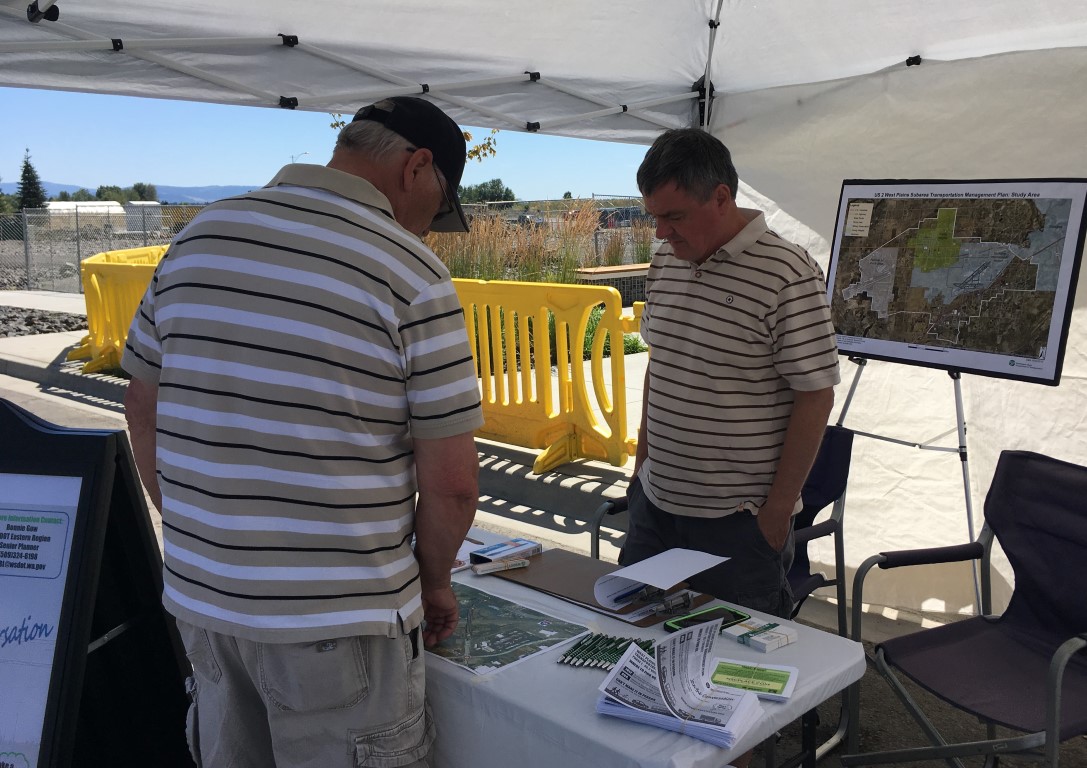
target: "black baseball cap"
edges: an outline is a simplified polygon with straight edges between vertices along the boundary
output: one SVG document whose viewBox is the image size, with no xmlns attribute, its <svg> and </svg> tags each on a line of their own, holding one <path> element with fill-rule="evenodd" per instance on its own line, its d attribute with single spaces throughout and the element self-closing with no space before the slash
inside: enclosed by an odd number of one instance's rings
<svg viewBox="0 0 1087 768">
<path fill-rule="evenodd" d="M 429 149 L 433 154 L 434 162 L 445 178 L 448 195 L 453 205 L 453 210 L 436 218 L 429 227 L 433 232 L 468 232 L 468 224 L 457 194 L 467 155 L 466 143 L 460 127 L 437 106 L 421 98 L 398 95 L 361 108 L 355 115 L 352 122 L 363 120 L 377 122 L 406 139 L 417 147 Z"/>
</svg>

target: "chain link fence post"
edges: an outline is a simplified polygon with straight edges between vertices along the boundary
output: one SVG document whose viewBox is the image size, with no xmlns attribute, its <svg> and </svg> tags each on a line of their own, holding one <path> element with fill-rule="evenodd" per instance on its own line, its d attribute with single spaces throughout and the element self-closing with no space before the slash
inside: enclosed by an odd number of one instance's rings
<svg viewBox="0 0 1087 768">
<path fill-rule="evenodd" d="M 26 272 L 26 286 L 28 290 L 32 289 L 31 278 L 31 259 L 28 218 L 25 208 L 20 212 L 22 220 L 23 238 Z"/>
</svg>

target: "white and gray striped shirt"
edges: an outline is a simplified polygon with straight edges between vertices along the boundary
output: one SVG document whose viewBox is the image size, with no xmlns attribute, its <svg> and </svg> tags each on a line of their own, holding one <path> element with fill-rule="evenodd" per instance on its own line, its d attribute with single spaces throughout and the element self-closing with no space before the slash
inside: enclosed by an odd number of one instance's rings
<svg viewBox="0 0 1087 768">
<path fill-rule="evenodd" d="M 322 166 L 287 166 L 265 189 L 208 206 L 178 235 L 158 267 L 130 330 L 122 365 L 132 376 L 158 383 L 157 466 L 163 497 L 165 606 L 193 625 L 262 642 L 298 642 L 361 634 L 396 635 L 400 621 L 409 630 L 422 619 L 418 567 L 411 550 L 416 490 L 412 438 L 447 438 L 482 426 L 479 390 L 459 302 L 445 266 L 419 240 L 394 222 L 387 199 L 365 180 Z"/>
</svg>

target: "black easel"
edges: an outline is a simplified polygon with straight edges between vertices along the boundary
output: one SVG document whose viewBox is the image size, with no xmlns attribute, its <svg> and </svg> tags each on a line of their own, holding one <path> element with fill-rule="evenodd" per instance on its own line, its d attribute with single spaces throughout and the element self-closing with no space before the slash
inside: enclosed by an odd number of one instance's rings
<svg viewBox="0 0 1087 768">
<path fill-rule="evenodd" d="M 958 437 L 958 448 L 930 445 L 852 429 L 855 434 L 923 450 L 957 453 L 961 462 L 969 540 L 974 541 L 975 535 L 972 500 L 966 442 L 966 425 L 961 386 L 961 372 L 953 370 L 946 371 L 953 381 L 956 415 L 956 426 Z M 842 409 L 836 422 L 837 426 L 844 426 L 844 421 L 861 376 L 868 362 L 868 358 L 848 357 L 849 360 L 858 366 Z M 980 590 L 976 568 L 972 567 L 975 595 L 975 609 L 980 612 L 981 608 Z"/>
</svg>

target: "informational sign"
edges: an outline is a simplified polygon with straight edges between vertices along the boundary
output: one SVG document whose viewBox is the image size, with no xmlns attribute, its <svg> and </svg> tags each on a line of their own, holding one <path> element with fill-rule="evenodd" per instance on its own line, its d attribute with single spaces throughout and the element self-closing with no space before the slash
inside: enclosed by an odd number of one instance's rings
<svg viewBox="0 0 1087 768">
<path fill-rule="evenodd" d="M 74 520 L 78 506 L 81 478 L 8 474 L 0 474 L 0 595 L 0 691 L 4 692 L 0 699 L 0 765 L 8 764 L 20 768 L 37 766 L 47 698 L 56 651 L 57 629 L 60 623 L 65 580 L 61 577 L 67 573 Z"/>
<path fill-rule="evenodd" d="M 184 680 L 189 671 L 174 624 L 161 607 L 161 557 L 124 431 L 73 430 L 49 424 L 0 398 L 0 590 L 0 768 L 68 768 L 73 765 L 153 765 L 168 768 L 193 768 L 183 734 L 187 702 Z"/>
<path fill-rule="evenodd" d="M 827 285 L 840 354 L 1054 385 L 1058 384 L 1084 238 L 1087 179 L 963 181 L 846 181 L 842 188 Z"/>
</svg>

